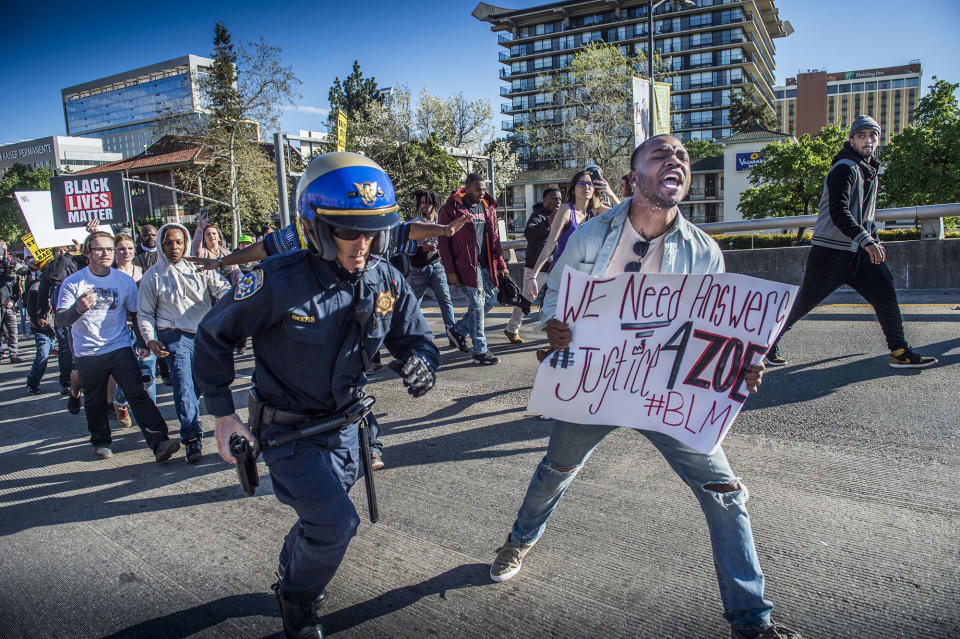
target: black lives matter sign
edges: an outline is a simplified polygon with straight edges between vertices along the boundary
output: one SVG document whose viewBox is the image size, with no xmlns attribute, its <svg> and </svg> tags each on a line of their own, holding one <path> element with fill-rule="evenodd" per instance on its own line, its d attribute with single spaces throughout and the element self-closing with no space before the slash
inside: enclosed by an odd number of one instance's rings
<svg viewBox="0 0 960 639">
<path fill-rule="evenodd" d="M 54 224 L 54 228 L 61 229 L 85 226 L 90 221 L 98 221 L 104 224 L 122 223 L 127 221 L 125 201 L 121 172 L 109 172 L 86 177 L 68 175 L 51 178 L 51 193 Z"/>
</svg>

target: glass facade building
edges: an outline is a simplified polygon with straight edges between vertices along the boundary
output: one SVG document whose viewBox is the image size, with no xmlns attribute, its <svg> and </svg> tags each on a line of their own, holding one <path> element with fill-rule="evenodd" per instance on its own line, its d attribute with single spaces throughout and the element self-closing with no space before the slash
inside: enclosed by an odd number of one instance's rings
<svg viewBox="0 0 960 639">
<path fill-rule="evenodd" d="M 119 152 L 125 157 L 138 154 L 156 140 L 157 122 L 166 117 L 198 117 L 202 111 L 199 83 L 200 77 L 208 72 L 213 60 L 192 55 L 183 57 L 63 89 L 61 93 L 67 132 L 71 136 L 94 137 L 102 139 L 105 151 Z"/>
<path fill-rule="evenodd" d="M 792 33 L 789 23 L 781 21 L 774 0 L 695 0 L 696 8 L 682 9 L 667 1 L 653 11 L 654 49 L 671 71 L 667 81 L 671 82 L 671 131 L 682 139 L 718 139 L 731 134 L 728 111 L 732 91 L 746 83 L 755 86 L 757 98 L 773 108 L 775 39 Z M 648 56 L 649 0 L 624 0 L 613 7 L 605 0 L 567 0 L 514 11 L 481 3 L 473 12 L 474 17 L 490 23 L 493 31 L 504 32 L 499 35 L 501 71 L 501 96 L 510 100 L 499 110 L 512 118 L 501 123 L 503 131 L 513 131 L 533 121 L 562 125 L 574 117 L 545 89 L 551 74 L 561 73 L 569 66 L 577 49 L 589 43 L 617 44 L 625 54 Z M 525 149 L 520 158 L 524 170 L 535 170 L 562 165 L 562 158 L 541 158 Z M 646 69 L 638 69 L 637 76 L 646 76 Z"/>
</svg>

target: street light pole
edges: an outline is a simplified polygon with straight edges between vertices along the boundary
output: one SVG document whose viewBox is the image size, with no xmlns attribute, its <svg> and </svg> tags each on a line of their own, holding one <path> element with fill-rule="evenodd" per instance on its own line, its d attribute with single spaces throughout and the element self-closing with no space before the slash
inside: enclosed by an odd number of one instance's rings
<svg viewBox="0 0 960 639">
<path fill-rule="evenodd" d="M 655 102 L 654 71 L 654 48 L 653 25 L 653 13 L 655 8 L 665 0 L 650 0 L 648 15 L 648 70 L 649 90 L 648 113 L 648 124 L 647 139 L 653 137 L 654 131 L 654 106 Z"/>
<path fill-rule="evenodd" d="M 653 25 L 653 10 L 667 0 L 649 0 L 648 21 L 648 69 L 649 89 L 648 122 L 647 138 L 653 137 L 654 133 L 655 78 L 654 77 L 654 48 Z M 697 4 L 692 0 L 671 0 L 676 2 L 682 8 L 696 8 Z"/>
</svg>

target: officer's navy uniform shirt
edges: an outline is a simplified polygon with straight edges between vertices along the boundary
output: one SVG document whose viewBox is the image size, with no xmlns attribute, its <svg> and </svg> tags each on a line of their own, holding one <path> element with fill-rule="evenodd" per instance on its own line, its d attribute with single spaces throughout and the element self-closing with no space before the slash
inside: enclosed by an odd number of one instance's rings
<svg viewBox="0 0 960 639">
<path fill-rule="evenodd" d="M 423 358 L 432 371 L 438 367 L 439 355 L 417 300 L 399 272 L 379 257 L 371 256 L 374 265 L 360 275 L 360 286 L 355 286 L 358 276 L 349 274 L 337 263 L 320 260 L 305 250 L 270 257 L 215 305 L 198 327 L 193 370 L 211 413 L 218 418 L 235 412 L 229 384 L 234 380 L 233 350 L 239 340 L 252 335 L 255 359 L 254 385 L 261 400 L 275 408 L 297 412 L 332 412 L 350 405 L 367 381 L 360 351 L 360 329 L 355 317 L 354 290 L 360 288 L 356 307 L 372 306 L 373 310 L 365 325 L 364 347 L 371 360 L 383 343 L 400 362 L 414 354 Z M 236 293 L 258 276 L 258 270 L 262 271 L 262 286 L 251 294 Z M 388 296 L 394 299 L 390 310 Z"/>
</svg>

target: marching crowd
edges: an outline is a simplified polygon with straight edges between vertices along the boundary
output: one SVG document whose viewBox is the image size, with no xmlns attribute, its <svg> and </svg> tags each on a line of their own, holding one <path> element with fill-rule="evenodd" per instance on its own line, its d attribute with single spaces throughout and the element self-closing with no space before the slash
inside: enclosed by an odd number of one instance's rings
<svg viewBox="0 0 960 639">
<path fill-rule="evenodd" d="M 138 242 L 127 232 L 90 231 L 82 246 L 58 248 L 47 265 L 5 259 L 0 274 L 0 303 L 3 309 L 3 354 L 18 363 L 17 328 L 27 317 L 38 348 L 26 382 L 28 393 L 37 394 L 53 347 L 57 349 L 60 388 L 71 413 L 79 413 L 81 396 L 96 458 L 111 457 L 110 413 L 125 427 L 135 420 L 158 463 L 166 461 L 183 446 L 188 464 L 202 458 L 201 395 L 216 421 L 214 433 L 222 459 L 235 463 L 228 441 L 237 435 L 252 443 L 282 439 L 362 398 L 368 375 L 380 369 L 379 351 L 386 346 L 410 394 L 417 398 L 433 388 L 440 355 L 419 306 L 428 287 L 434 292 L 448 343 L 485 367 L 500 362 L 487 345 L 483 319 L 498 300 L 515 308 L 504 332 L 510 343 L 523 343 L 518 328 L 539 296 L 549 348 L 561 350 L 570 345 L 571 329 L 553 316 L 562 267 L 569 266 L 599 277 L 627 273 L 723 273 L 723 258 L 717 243 L 682 217 L 677 206 L 690 189 L 690 158 L 681 142 L 671 136 L 655 136 L 636 148 L 616 194 L 595 164 L 575 172 L 565 190 L 546 188 L 526 225 L 527 252 L 520 286 L 510 279 L 497 228 L 497 205 L 479 174 L 470 174 L 446 200 L 428 189 L 416 192 L 417 217 L 401 224 L 391 181 L 376 163 L 353 153 L 329 153 L 312 160 L 297 189 L 298 217 L 286 228 L 238 238 L 238 249 L 231 252 L 218 226 L 202 218 L 193 234 L 179 222 L 141 228 Z M 346 493 L 357 479 L 358 424 L 310 436 L 311 446 L 263 446 L 277 498 L 295 509 L 299 517 L 282 545 L 275 588 L 287 637 L 323 637 L 317 611 L 360 521 Z M 909 348 L 873 218 L 877 174 L 871 157 L 880 129 L 872 119 L 858 117 L 827 181 L 807 274 L 789 327 L 842 282 L 850 283 L 874 304 L 890 348 L 890 367 L 924 368 L 937 362 Z M 734 638 L 799 637 L 799 633 L 772 622 L 746 507 L 748 492 L 719 449 L 702 454 L 663 434 L 641 430 L 695 494 L 707 520 L 725 615 Z M 489 575 L 495 583 L 512 578 L 540 536 L 561 497 L 600 441 L 615 428 L 555 421 L 543 461 L 537 466 L 512 527 L 492 564 Z M 253 338 L 255 370 L 248 425 L 239 420 L 229 388 L 234 379 L 234 359 Z M 173 440 L 155 402 L 157 371 L 171 385 L 180 438 Z M 757 392 L 765 366 L 749 366 L 745 381 L 748 392 Z M 373 470 L 383 466 L 375 421 L 370 420 Z M 459 287 L 468 305 L 458 321 L 449 287 Z M 784 364 L 775 347 L 767 356 L 768 365 Z M 817 271 L 832 263 L 829 283 Z"/>
</svg>

